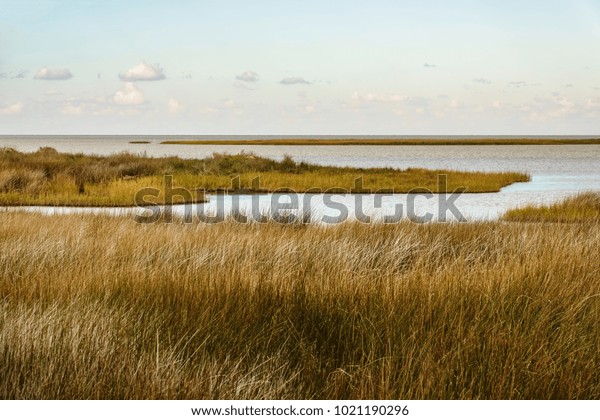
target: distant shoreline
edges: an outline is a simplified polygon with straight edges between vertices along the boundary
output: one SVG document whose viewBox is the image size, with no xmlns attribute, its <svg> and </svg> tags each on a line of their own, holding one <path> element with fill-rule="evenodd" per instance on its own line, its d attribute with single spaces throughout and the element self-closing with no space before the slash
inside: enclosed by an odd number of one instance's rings
<svg viewBox="0 0 600 420">
<path fill-rule="evenodd" d="M 298 138 L 294 139 L 272 139 L 258 140 L 254 139 L 224 140 L 213 139 L 201 140 L 167 140 L 159 143 L 166 145 L 241 145 L 264 146 L 461 146 L 472 145 L 476 146 L 485 145 L 600 145 L 600 138 L 574 139 L 525 138 L 515 139 L 495 138 L 483 138 L 448 140 L 440 139 L 319 139 Z"/>
</svg>

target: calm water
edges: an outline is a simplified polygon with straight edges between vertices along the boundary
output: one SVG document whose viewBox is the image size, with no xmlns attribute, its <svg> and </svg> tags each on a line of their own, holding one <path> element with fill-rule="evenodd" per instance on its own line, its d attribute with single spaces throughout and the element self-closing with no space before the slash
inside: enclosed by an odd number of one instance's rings
<svg viewBox="0 0 600 420">
<path fill-rule="evenodd" d="M 286 153 L 295 159 L 317 164 L 364 167 L 377 167 L 384 166 L 397 168 L 418 167 L 434 169 L 451 169 L 481 171 L 525 171 L 533 177 L 531 182 L 514 184 L 495 194 L 466 194 L 459 197 L 454 203 L 467 220 L 496 218 L 508 209 L 531 203 L 552 203 L 578 191 L 589 190 L 600 191 L 600 145 L 508 146 L 318 146 L 220 146 L 160 145 L 160 141 L 167 139 L 185 139 L 218 138 L 206 136 L 0 136 L 0 147 L 13 147 L 22 151 L 34 151 L 43 146 L 53 147 L 62 152 L 74 152 L 104 154 L 126 151 L 154 156 L 175 155 L 188 158 L 209 156 L 215 152 L 237 153 L 243 150 L 250 151 L 262 156 L 279 159 Z M 381 207 L 376 205 L 374 196 L 364 196 L 362 206 L 366 213 L 379 217 L 393 214 L 398 204 L 402 204 L 406 215 L 407 202 L 413 199 L 404 193 L 392 196 L 382 197 Z M 417 217 L 430 212 L 438 216 L 438 198 L 417 197 L 414 201 Z M 316 215 L 339 215 L 338 211 L 323 205 L 323 196 L 311 197 L 311 207 Z M 254 199 L 263 211 L 271 207 L 275 198 L 282 202 L 290 201 L 289 197 L 265 195 Z M 351 196 L 334 196 L 333 201 L 344 204 L 353 215 L 356 197 Z M 253 205 L 252 197 L 239 197 L 240 208 L 250 211 Z M 92 211 L 91 209 L 49 209 L 29 208 L 36 211 L 57 212 Z M 213 195 L 210 203 L 203 205 L 208 213 L 217 211 L 218 201 Z M 224 197 L 222 205 L 226 212 L 232 207 L 232 197 Z M 130 140 L 149 140 L 151 144 L 129 144 Z M 183 212 L 183 207 L 177 207 L 174 212 Z M 299 196 L 300 204 L 305 199 Z M 455 137 L 436 137 L 442 139 Z M 233 136 L 224 138 L 237 139 Z"/>
</svg>

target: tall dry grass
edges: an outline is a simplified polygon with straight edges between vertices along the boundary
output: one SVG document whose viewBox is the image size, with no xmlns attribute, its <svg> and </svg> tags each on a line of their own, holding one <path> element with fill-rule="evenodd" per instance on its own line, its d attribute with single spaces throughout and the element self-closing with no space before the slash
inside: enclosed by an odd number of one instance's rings
<svg viewBox="0 0 600 420">
<path fill-rule="evenodd" d="M 586 191 L 567 198 L 560 202 L 547 205 L 530 205 L 510 210 L 503 215 L 502 219 L 507 221 L 530 222 L 557 222 L 561 223 L 582 222 L 600 222 L 600 192 Z"/>
<path fill-rule="evenodd" d="M 226 190 L 233 192 L 270 192 L 281 190 L 300 192 L 313 191 L 345 191 L 364 192 L 381 190 L 400 192 L 407 192 L 416 188 L 424 188 L 434 192 L 453 191 L 458 188 L 466 188 L 468 192 L 487 192 L 496 191 L 509 184 L 530 180 L 528 174 L 511 172 L 492 173 L 417 169 L 400 170 L 389 168 L 372 168 L 368 169 L 312 165 L 302 162 L 296 162 L 288 156 L 280 161 L 243 153 L 238 155 L 218 154 L 202 159 L 184 159 L 176 157 L 152 158 L 142 155 L 123 153 L 107 156 L 61 153 L 46 147 L 32 153 L 22 153 L 10 148 L 0 149 L 0 205 L 44 205 L 133 206 L 136 192 L 144 188 L 153 188 L 161 191 L 156 204 L 204 201 L 203 191 L 212 192 Z M 184 188 L 191 192 L 196 191 L 196 197 L 182 199 L 178 194 L 169 198 L 165 192 L 164 175 L 172 175 L 174 186 Z M 446 184 L 438 182 L 438 174 L 446 174 Z M 363 186 L 357 189 L 354 182 L 358 178 L 363 178 Z M 235 187 L 231 180 L 239 176 L 239 185 Z M 258 185 L 252 181 L 257 178 L 261 180 Z"/>
<path fill-rule="evenodd" d="M 594 399 L 600 397 L 600 224 L 529 224 L 512 223 L 363 225 L 355 222 L 336 226 L 260 224 L 136 224 L 130 218 L 86 215 L 48 216 L 6 211 L 0 217 L 0 398 L 248 398 L 373 398 L 402 399 L 427 398 Z"/>
</svg>

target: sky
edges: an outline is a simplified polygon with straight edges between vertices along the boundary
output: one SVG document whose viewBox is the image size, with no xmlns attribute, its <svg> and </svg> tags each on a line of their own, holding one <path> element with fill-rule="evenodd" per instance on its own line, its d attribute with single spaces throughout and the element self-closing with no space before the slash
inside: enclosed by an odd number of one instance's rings
<svg viewBox="0 0 600 420">
<path fill-rule="evenodd" d="M 57 1 L 0 0 L 0 134 L 93 134 L 316 135 L 596 135 L 600 133 L 600 0 L 540 1 L 392 1 L 234 0 L 170 1 Z"/>
</svg>

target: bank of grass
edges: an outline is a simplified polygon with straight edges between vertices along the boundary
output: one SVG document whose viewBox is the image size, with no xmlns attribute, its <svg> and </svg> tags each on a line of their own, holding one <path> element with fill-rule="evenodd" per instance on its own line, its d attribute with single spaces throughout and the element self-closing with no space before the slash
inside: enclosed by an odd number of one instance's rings
<svg viewBox="0 0 600 420">
<path fill-rule="evenodd" d="M 252 139 L 220 140 L 216 139 L 194 140 L 174 140 L 162 141 L 161 144 L 170 145 L 256 145 L 289 146 L 404 146 L 414 146 L 427 145 L 436 146 L 491 145 L 581 145 L 600 144 L 600 138 L 576 139 L 523 138 L 485 138 L 451 139 L 446 140 L 440 139 L 359 139 L 319 139 L 297 138 L 286 138 L 282 139 L 266 139 L 260 140 Z"/>
<path fill-rule="evenodd" d="M 503 220 L 525 222 L 560 222 L 564 223 L 575 222 L 600 222 L 600 193 L 596 192 L 584 192 L 568 198 L 558 203 L 542 206 L 530 205 L 525 207 L 509 210 L 502 218 Z"/>
<path fill-rule="evenodd" d="M 31 153 L 22 153 L 10 148 L 0 149 L 0 205 L 50 205 L 73 206 L 133 206 L 136 192 L 145 187 L 151 187 L 159 190 L 160 194 L 156 199 L 157 203 L 164 203 L 164 174 L 181 172 L 193 168 L 192 164 L 178 158 L 149 158 L 142 155 L 123 153 L 107 156 L 61 153 L 52 148 L 45 147 Z M 191 192 L 190 202 L 200 202 L 205 200 L 203 194 L 195 190 L 196 184 L 191 179 L 175 180 L 173 185 L 184 187 Z M 171 200 L 177 204 L 185 201 L 183 197 L 175 196 Z"/>
<path fill-rule="evenodd" d="M 172 223 L 136 224 L 131 218 L 87 215 L 47 216 L 17 212 L 3 212 L 0 235 L 0 398 L 70 399 L 103 398 L 256 399 L 600 399 L 600 298 L 598 294 L 600 224 L 503 223 L 366 225 L 352 222 L 336 226 L 222 223 L 217 225 Z"/>
<path fill-rule="evenodd" d="M 329 167 L 296 162 L 288 156 L 279 161 L 250 154 L 218 154 L 202 159 L 184 159 L 176 157 L 155 158 L 127 153 L 104 156 L 60 153 L 51 148 L 42 148 L 32 153 L 22 153 L 12 149 L 0 149 L 0 205 L 63 205 L 94 206 L 133 206 L 136 192 L 143 188 L 155 188 L 161 192 L 155 203 L 204 201 L 204 192 L 228 191 L 235 193 L 253 193 L 283 191 L 308 192 L 344 192 L 407 192 L 416 188 L 427 189 L 433 192 L 452 191 L 458 188 L 466 188 L 466 192 L 494 192 L 511 183 L 529 181 L 529 175 L 515 172 L 493 173 L 416 169 L 399 170 L 388 168 L 365 169 L 345 167 Z M 181 187 L 191 192 L 190 198 L 181 196 L 165 197 L 165 175 L 172 175 L 173 187 Z M 354 181 L 362 177 L 362 186 L 357 188 Z M 445 174 L 444 183 L 439 183 L 438 174 Z M 232 179 L 237 177 L 237 184 L 232 184 Z"/>
</svg>

